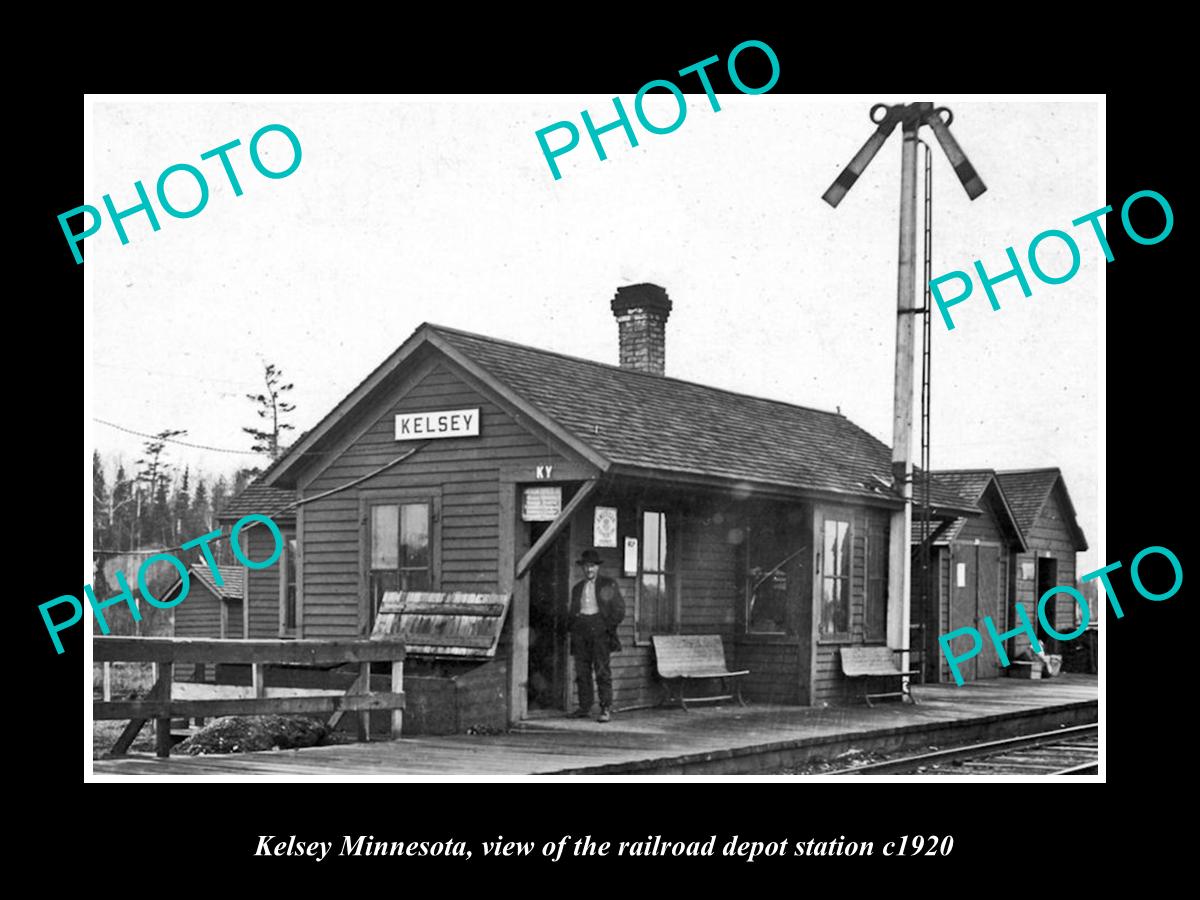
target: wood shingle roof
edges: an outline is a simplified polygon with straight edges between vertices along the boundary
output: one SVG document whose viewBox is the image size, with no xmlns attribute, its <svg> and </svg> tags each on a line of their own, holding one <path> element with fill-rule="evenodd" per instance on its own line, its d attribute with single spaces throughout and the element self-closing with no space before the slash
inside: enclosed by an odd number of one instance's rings
<svg viewBox="0 0 1200 900">
<path fill-rule="evenodd" d="M 434 326 L 448 342 L 616 465 L 867 496 L 891 495 L 891 449 L 840 414 L 735 393 L 690 382 L 581 359 Z"/>
<path fill-rule="evenodd" d="M 1076 538 L 1076 550 L 1086 550 L 1088 546 L 1086 538 L 1077 520 L 1075 509 L 1066 488 L 1061 471 L 1057 468 L 998 471 L 997 477 L 1013 509 L 1021 529 L 1027 533 L 1033 528 L 1052 492 L 1059 489 L 1066 515 L 1066 523 Z"/>
<path fill-rule="evenodd" d="M 387 385 L 405 361 L 432 348 L 529 412 L 530 418 L 559 434 L 566 443 L 601 468 L 677 479 L 774 488 L 897 503 L 900 495 L 891 487 L 891 448 L 839 413 L 818 410 L 570 356 L 481 335 L 426 323 L 291 449 L 263 479 L 275 487 L 293 484 L 304 458 L 316 458 L 344 419 L 385 393 Z M 934 502 L 957 514 L 975 515 L 974 505 L 964 504 L 956 492 L 936 489 Z"/>
</svg>

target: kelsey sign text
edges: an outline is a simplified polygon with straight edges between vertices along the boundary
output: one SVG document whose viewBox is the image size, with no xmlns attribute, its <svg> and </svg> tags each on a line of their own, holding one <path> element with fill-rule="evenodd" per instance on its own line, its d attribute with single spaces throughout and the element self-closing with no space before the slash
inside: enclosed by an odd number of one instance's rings
<svg viewBox="0 0 1200 900">
<path fill-rule="evenodd" d="M 479 408 L 428 412 L 395 414 L 395 437 L 397 441 L 479 436 Z"/>
</svg>

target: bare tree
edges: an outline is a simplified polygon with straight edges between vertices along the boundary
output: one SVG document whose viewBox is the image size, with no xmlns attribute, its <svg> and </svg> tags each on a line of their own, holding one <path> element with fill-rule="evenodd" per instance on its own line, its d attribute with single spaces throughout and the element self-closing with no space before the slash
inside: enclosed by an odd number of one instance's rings
<svg viewBox="0 0 1200 900">
<path fill-rule="evenodd" d="M 186 430 L 166 429 L 156 434 L 153 439 L 144 443 L 144 457 L 135 461 L 139 468 L 135 481 L 145 485 L 145 491 L 140 487 L 136 488 L 135 530 L 137 545 L 146 540 L 164 540 L 163 520 L 168 514 L 165 499 L 165 489 L 169 476 L 169 467 L 163 458 L 166 443 L 175 437 L 188 434 Z M 144 506 L 150 510 L 148 526 L 143 518 Z"/>
<path fill-rule="evenodd" d="M 269 429 L 244 427 L 241 429 L 253 438 L 253 451 L 267 454 L 272 461 L 276 460 L 281 452 L 281 432 L 294 430 L 294 426 L 281 420 L 283 416 L 294 411 L 295 406 L 284 399 L 284 395 L 291 391 L 295 385 L 291 383 L 281 384 L 282 372 L 273 364 L 264 362 L 265 393 L 253 394 L 246 394 L 247 398 L 255 403 L 257 416 L 269 424 Z"/>
</svg>

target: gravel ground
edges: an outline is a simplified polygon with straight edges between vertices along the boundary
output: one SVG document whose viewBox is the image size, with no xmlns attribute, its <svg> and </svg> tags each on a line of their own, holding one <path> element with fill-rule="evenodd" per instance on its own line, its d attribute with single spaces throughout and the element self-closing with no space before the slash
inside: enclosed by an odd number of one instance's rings
<svg viewBox="0 0 1200 900">
<path fill-rule="evenodd" d="M 325 742 L 330 732 L 325 723 L 317 719 L 301 716 L 268 715 L 264 716 L 233 716 L 216 719 L 172 749 L 172 753 L 186 755 L 198 755 L 309 747 Z"/>
</svg>

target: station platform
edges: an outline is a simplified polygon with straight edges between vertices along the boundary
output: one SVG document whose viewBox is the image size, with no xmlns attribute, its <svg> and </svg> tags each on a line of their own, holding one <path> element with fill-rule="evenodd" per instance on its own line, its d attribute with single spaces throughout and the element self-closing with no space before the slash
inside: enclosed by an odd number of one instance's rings
<svg viewBox="0 0 1200 900">
<path fill-rule="evenodd" d="M 955 685 L 913 685 L 919 704 L 899 703 L 820 708 L 755 704 L 643 709 L 619 712 L 607 723 L 561 717 L 537 717 L 502 735 L 421 736 L 397 740 L 228 755 L 154 757 L 141 754 L 93 761 L 95 775 L 135 775 L 300 778 L 408 778 L 501 780 L 526 776 L 583 776 L 714 774 L 754 774 L 834 756 L 853 748 L 865 751 L 893 751 L 1011 736 L 1098 721 L 1098 683 L 1095 675 L 1066 674 L 1046 681 L 996 678 Z"/>
</svg>

